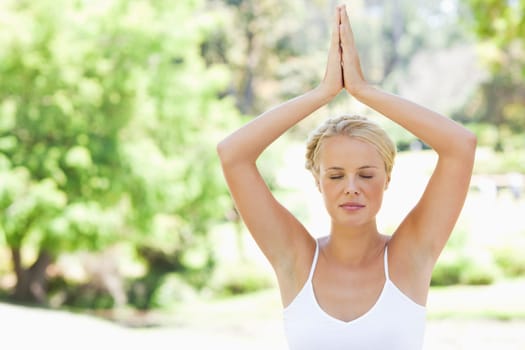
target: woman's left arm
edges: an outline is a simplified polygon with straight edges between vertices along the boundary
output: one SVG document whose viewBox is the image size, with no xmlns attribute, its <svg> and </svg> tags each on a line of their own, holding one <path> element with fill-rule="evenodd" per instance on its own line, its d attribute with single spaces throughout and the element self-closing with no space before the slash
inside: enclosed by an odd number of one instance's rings
<svg viewBox="0 0 525 350">
<path fill-rule="evenodd" d="M 438 161 L 424 192 L 418 203 L 405 219 L 399 228 L 397 233 L 409 236 L 410 240 L 420 252 L 432 260 L 428 262 L 433 266 L 444 247 L 455 225 L 464 204 L 469 187 L 474 161 L 476 145 L 476 138 L 474 134 L 452 120 L 416 104 L 394 95 L 376 89 L 372 87 L 367 87 L 354 96 L 361 101 L 403 127 L 422 140 L 438 153 Z"/>
<path fill-rule="evenodd" d="M 357 99 L 403 127 L 422 140 L 436 151 L 438 155 L 437 165 L 419 202 L 402 223 L 396 233 L 405 237 L 399 237 L 405 247 L 410 246 L 416 249 L 426 261 L 427 266 L 433 266 L 445 245 L 455 225 L 463 206 L 468 190 L 474 162 L 476 143 L 476 138 L 474 134 L 456 122 L 433 111 L 397 96 L 380 90 L 368 84 L 362 74 L 359 59 L 352 32 L 345 9 L 342 8 L 340 32 L 342 51 L 344 83 L 345 89 Z"/>
</svg>

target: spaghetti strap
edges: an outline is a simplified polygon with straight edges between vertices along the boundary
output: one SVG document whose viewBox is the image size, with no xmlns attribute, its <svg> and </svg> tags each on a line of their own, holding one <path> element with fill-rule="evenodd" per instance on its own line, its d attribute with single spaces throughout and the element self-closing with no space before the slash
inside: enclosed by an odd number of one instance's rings
<svg viewBox="0 0 525 350">
<path fill-rule="evenodd" d="M 317 239 L 316 240 L 316 246 L 314 255 L 308 278 L 308 281 L 312 281 L 313 276 L 318 258 L 319 252 L 319 243 Z"/>
<path fill-rule="evenodd" d="M 390 280 L 389 276 L 388 261 L 388 245 L 385 245 L 384 260 L 384 271 L 386 280 Z"/>
</svg>

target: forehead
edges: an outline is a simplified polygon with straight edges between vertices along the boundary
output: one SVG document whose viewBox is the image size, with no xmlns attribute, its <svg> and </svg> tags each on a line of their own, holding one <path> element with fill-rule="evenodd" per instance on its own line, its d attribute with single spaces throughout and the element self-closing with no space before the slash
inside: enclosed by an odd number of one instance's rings
<svg viewBox="0 0 525 350">
<path fill-rule="evenodd" d="M 372 144 L 354 137 L 350 137 L 345 135 L 335 135 L 324 139 L 319 150 L 318 161 L 321 169 L 330 167 L 357 168 L 367 166 L 384 167 L 384 162 L 376 148 Z"/>
</svg>

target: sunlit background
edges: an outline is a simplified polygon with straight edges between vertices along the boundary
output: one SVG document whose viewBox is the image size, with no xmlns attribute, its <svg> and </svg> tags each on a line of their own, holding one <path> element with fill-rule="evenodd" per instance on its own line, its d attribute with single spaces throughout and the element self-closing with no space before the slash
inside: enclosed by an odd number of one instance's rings
<svg viewBox="0 0 525 350">
<path fill-rule="evenodd" d="M 219 167 L 214 146 L 222 137 L 268 108 L 315 86 L 323 75 L 333 11 L 339 0 L 0 0 L 0 349 L 50 349 L 127 347 L 136 349 L 154 346 L 174 348 L 285 349 L 280 300 L 273 273 L 236 214 Z M 525 349 L 525 177 L 525 0 L 357 0 L 347 2 L 365 74 L 371 82 L 453 118 L 477 134 L 479 143 L 471 190 L 452 236 L 435 269 L 428 304 L 428 319 L 425 349 Z M 391 233 L 419 198 L 437 158 L 430 149 L 413 136 L 342 93 L 330 105 L 319 110 L 272 145 L 259 161 L 260 168 L 276 196 L 318 237 L 327 233 L 328 217 L 310 174 L 304 168 L 304 144 L 309 131 L 326 117 L 343 113 L 362 113 L 381 123 L 397 143 L 399 154 L 378 220 L 381 231 Z"/>
</svg>

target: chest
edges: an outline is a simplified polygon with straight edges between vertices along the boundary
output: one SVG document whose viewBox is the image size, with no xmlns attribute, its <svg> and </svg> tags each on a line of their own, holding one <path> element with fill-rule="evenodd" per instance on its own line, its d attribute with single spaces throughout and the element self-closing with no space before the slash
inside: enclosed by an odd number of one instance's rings
<svg viewBox="0 0 525 350">
<path fill-rule="evenodd" d="M 379 299 L 384 289 L 386 281 L 386 277 L 382 260 L 378 259 L 369 265 L 358 269 L 345 268 L 332 265 L 319 258 L 312 280 L 313 293 L 318 305 L 328 316 L 344 322 L 348 322 L 357 319 L 365 314 L 372 309 Z"/>
</svg>

